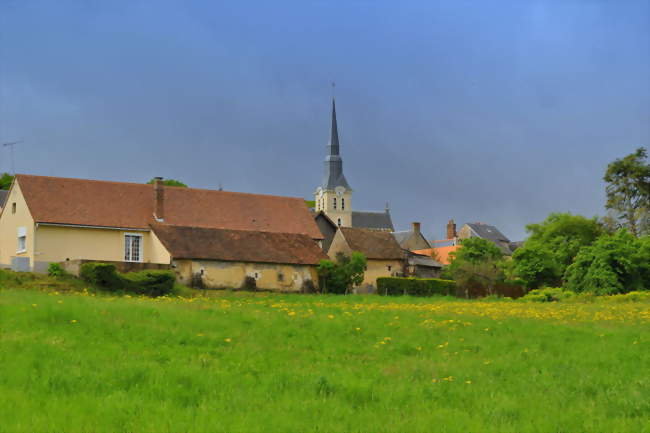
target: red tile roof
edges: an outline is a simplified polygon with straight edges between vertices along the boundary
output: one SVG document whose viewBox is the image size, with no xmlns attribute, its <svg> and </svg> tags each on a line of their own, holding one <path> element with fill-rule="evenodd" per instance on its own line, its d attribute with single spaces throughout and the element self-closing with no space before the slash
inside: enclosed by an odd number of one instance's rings
<svg viewBox="0 0 650 433">
<path fill-rule="evenodd" d="M 436 260 L 445 265 L 449 265 L 451 257 L 448 255 L 452 252 L 455 252 L 461 245 L 454 245 L 452 246 L 447 246 L 434 248 L 430 249 L 416 250 L 412 251 L 415 253 L 424 255 L 431 256 L 434 250 L 436 254 Z"/>
<path fill-rule="evenodd" d="M 324 259 L 328 258 L 313 239 L 303 234 L 250 231 L 173 226 L 162 224 L 152 224 L 154 232 L 174 259 L 194 259 L 283 264 L 315 265 Z"/>
<path fill-rule="evenodd" d="M 154 222 L 154 185 L 130 183 L 27 175 L 18 174 L 16 178 L 35 222 L 140 229 L 148 229 L 150 224 Z M 321 234 L 302 198 L 296 198 L 201 189 L 164 186 L 164 222 L 175 225 L 241 230 L 304 234 L 314 239 L 323 239 Z"/>
</svg>

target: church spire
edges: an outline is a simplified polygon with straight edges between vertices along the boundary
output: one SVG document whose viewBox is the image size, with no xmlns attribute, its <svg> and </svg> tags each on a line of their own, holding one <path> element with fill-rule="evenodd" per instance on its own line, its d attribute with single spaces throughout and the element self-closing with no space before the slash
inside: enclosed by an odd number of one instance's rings
<svg viewBox="0 0 650 433">
<path fill-rule="evenodd" d="M 331 131 L 330 141 L 327 147 L 328 154 L 324 163 L 325 165 L 325 169 L 324 178 L 322 184 L 322 188 L 331 190 L 336 188 L 337 186 L 341 186 L 347 189 L 351 189 L 343 174 L 342 160 L 340 156 L 340 150 L 336 112 L 335 100 L 332 97 L 332 108 Z"/>
</svg>

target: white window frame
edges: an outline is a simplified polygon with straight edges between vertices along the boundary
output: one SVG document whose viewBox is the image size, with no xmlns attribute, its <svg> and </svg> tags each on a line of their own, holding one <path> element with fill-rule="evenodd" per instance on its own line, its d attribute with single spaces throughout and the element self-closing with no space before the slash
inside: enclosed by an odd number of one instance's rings
<svg viewBox="0 0 650 433">
<path fill-rule="evenodd" d="M 132 233 L 126 232 L 128 233 L 124 233 L 124 261 L 128 262 L 143 263 L 143 235 L 140 233 Z M 127 239 L 130 237 L 139 237 L 138 254 L 138 260 L 132 260 L 133 254 L 130 250 L 130 260 L 127 256 Z"/>
<path fill-rule="evenodd" d="M 26 245 L 27 247 L 27 232 L 26 227 L 18 227 L 17 232 L 17 249 L 16 254 L 25 253 L 27 250 Z"/>
</svg>

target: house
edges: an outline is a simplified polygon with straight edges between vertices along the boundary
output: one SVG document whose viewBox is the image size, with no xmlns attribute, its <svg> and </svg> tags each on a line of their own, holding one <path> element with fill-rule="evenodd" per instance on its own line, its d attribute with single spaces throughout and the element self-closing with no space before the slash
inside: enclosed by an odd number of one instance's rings
<svg viewBox="0 0 650 433">
<path fill-rule="evenodd" d="M 309 212 L 303 199 L 202 189 L 164 186 L 159 178 L 154 185 L 26 175 L 17 174 L 10 188 L 6 203 L 0 214 L 0 265 L 18 270 L 44 272 L 50 262 L 61 262 L 79 260 L 107 261 L 124 264 L 169 264 L 173 253 L 152 232 L 152 223 L 199 228 L 294 234 L 304 236 L 316 242 L 322 241 L 323 237 Z"/>
<path fill-rule="evenodd" d="M 478 222 L 476 223 L 468 223 L 463 226 L 458 233 L 458 238 L 462 240 L 472 237 L 479 237 L 494 243 L 498 247 L 500 248 L 505 255 L 512 255 L 512 254 L 516 248 L 516 243 L 513 243 L 494 226 Z"/>
<path fill-rule="evenodd" d="M 343 162 L 340 152 L 340 146 L 335 101 L 332 99 L 332 109 L 330 138 L 327 148 L 327 155 L 324 162 L 324 178 L 314 193 L 315 213 L 323 212 L 337 226 L 363 228 L 387 231 L 394 231 L 390 212 L 387 205 L 383 212 L 353 211 L 352 190 L 343 172 Z"/>
<path fill-rule="evenodd" d="M 456 244 L 444 245 L 440 246 L 441 243 L 446 243 L 446 241 L 430 241 L 433 247 L 428 249 L 418 250 L 413 250 L 414 253 L 428 256 L 434 258 L 436 261 L 445 266 L 450 264 L 451 260 L 450 254 L 456 251 L 460 248 L 460 244 Z"/>
<path fill-rule="evenodd" d="M 421 224 L 418 222 L 413 222 L 411 230 L 395 232 L 392 233 L 394 237 L 400 246 L 402 248 L 406 250 L 419 250 L 431 248 L 430 244 L 422 234 L 421 231 Z"/>
<path fill-rule="evenodd" d="M 177 280 L 185 284 L 208 288 L 239 288 L 247 277 L 255 279 L 257 288 L 266 289 L 278 289 L 282 291 L 300 291 L 305 283 L 311 282 L 316 285 L 318 278 L 316 267 L 321 260 L 328 258 L 312 238 L 304 234 L 235 230 L 178 226 L 156 223 L 151 225 L 153 230 L 152 236 L 161 243 L 166 254 L 165 261 L 171 263 L 177 275 Z"/>
<path fill-rule="evenodd" d="M 439 278 L 443 267 L 443 264 L 433 259 L 430 255 L 420 254 L 410 251 L 406 251 L 406 259 L 405 276 L 421 278 Z"/>
<path fill-rule="evenodd" d="M 314 218 L 317 225 L 323 237 L 321 244 L 322 249 L 326 254 L 328 250 L 337 231 L 338 227 L 322 210 L 318 212 L 314 213 Z"/>
<path fill-rule="evenodd" d="M 364 276 L 364 280 L 361 286 L 363 291 L 373 291 L 376 287 L 376 280 L 380 277 L 400 276 L 404 274 L 405 253 L 390 232 L 377 230 L 347 227 L 339 227 L 328 251 L 330 258 L 335 259 L 338 253 L 349 255 L 353 252 L 359 252 L 365 255 L 367 259 L 367 266 Z"/>
</svg>

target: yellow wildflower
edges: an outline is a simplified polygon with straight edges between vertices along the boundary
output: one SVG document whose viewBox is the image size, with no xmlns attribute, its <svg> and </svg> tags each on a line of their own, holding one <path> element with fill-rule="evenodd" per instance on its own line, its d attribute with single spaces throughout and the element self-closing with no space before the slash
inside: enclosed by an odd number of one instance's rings
<svg viewBox="0 0 650 433">
<path fill-rule="evenodd" d="M 231 338 L 225 338 L 224 341 L 228 343 L 230 343 L 232 341 Z"/>
</svg>

